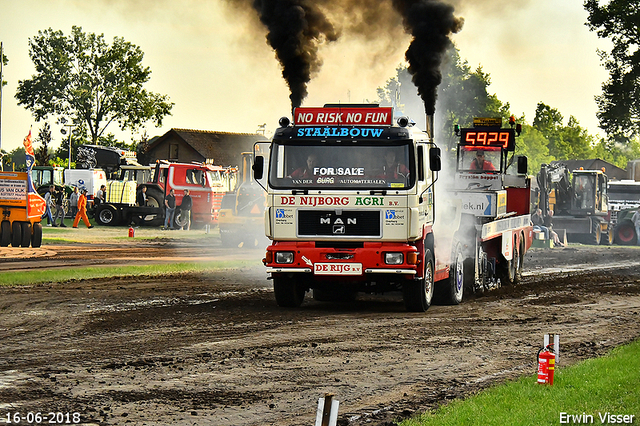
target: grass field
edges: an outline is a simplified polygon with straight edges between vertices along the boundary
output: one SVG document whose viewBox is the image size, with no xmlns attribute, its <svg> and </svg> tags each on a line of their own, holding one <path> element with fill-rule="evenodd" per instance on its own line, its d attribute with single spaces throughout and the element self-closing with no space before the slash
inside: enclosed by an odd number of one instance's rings
<svg viewBox="0 0 640 426">
<path fill-rule="evenodd" d="M 516 381 L 494 387 L 465 400 L 454 401 L 433 412 L 423 414 L 413 419 L 400 422 L 401 426 L 508 425 L 550 425 L 586 423 L 591 424 L 640 424 L 640 340 L 614 350 L 604 357 L 585 361 L 565 369 L 561 364 L 557 367 L 554 386 L 538 385 L 536 376 L 527 376 Z"/>
</svg>

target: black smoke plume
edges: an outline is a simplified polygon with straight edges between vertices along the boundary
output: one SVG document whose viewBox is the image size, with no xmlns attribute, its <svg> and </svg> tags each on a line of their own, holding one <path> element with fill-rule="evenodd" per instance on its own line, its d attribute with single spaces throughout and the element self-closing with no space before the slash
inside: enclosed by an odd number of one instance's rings
<svg viewBox="0 0 640 426">
<path fill-rule="evenodd" d="M 253 7 L 258 13 L 260 20 L 268 30 L 267 41 L 274 50 L 277 58 L 282 67 L 282 74 L 290 89 L 290 96 L 292 107 L 299 107 L 307 94 L 307 86 L 313 74 L 317 72 L 322 64 L 321 60 L 318 55 L 318 45 L 324 41 L 334 41 L 338 39 L 338 34 L 323 12 L 318 8 L 314 0 L 253 0 Z"/>
<path fill-rule="evenodd" d="M 402 15 L 405 29 L 413 38 L 405 56 L 409 64 L 408 70 L 412 75 L 412 79 L 424 103 L 427 115 L 434 115 L 438 86 L 442 80 L 440 66 L 447 50 L 452 44 L 449 36 L 460 31 L 464 22 L 462 18 L 456 18 L 453 13 L 454 7 L 435 0 L 392 0 L 394 8 Z"/>
<path fill-rule="evenodd" d="M 463 19 L 453 16 L 454 7 L 437 0 L 226 0 L 230 4 L 236 6 L 239 10 L 254 9 L 259 19 L 267 30 L 266 40 L 273 49 L 282 68 L 282 74 L 289 87 L 292 107 L 300 106 L 307 95 L 307 86 L 314 74 L 318 72 L 322 64 L 318 51 L 320 44 L 337 40 L 340 34 L 335 25 L 339 25 L 344 32 L 362 36 L 366 40 L 385 40 L 388 46 L 397 46 L 402 21 L 405 32 L 412 36 L 412 41 L 405 55 L 413 81 L 424 103 L 426 112 L 430 115 L 434 113 L 437 88 L 442 79 L 440 65 L 451 42 L 448 36 L 461 30 Z M 371 52 L 374 57 L 381 52 Z"/>
</svg>

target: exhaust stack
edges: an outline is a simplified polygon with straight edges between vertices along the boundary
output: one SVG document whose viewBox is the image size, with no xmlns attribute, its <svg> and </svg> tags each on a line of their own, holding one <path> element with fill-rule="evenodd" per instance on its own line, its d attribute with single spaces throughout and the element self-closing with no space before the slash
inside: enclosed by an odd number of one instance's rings
<svg viewBox="0 0 640 426">
<path fill-rule="evenodd" d="M 430 142 L 433 143 L 434 141 L 434 115 L 432 114 L 427 114 L 426 117 L 426 133 L 428 134 Z"/>
</svg>

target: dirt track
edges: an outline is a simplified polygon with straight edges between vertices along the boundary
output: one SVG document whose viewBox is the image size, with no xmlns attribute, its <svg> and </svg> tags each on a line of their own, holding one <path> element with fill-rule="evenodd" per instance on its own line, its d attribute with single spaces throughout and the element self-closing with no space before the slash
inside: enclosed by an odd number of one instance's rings
<svg viewBox="0 0 640 426">
<path fill-rule="evenodd" d="M 545 332 L 561 333 L 560 378 L 563 367 L 640 337 L 640 253 L 636 247 L 577 247 L 549 250 L 532 250 L 526 255 L 524 284 L 469 298 L 459 306 L 432 306 L 426 314 L 405 313 L 400 296 L 364 296 L 350 304 L 323 304 L 308 298 L 301 309 L 285 310 L 277 307 L 260 261 L 261 249 L 222 250 L 215 236 L 182 238 L 178 233 L 154 240 L 99 238 L 98 243 L 48 244 L 43 247 L 49 255 L 20 259 L 0 251 L 0 270 L 19 270 L 91 264 L 108 265 L 173 261 L 197 255 L 200 260 L 240 258 L 254 259 L 250 267 L 201 275 L 79 281 L 0 289 L 0 423 L 12 412 L 79 412 L 84 423 L 154 425 L 313 425 L 318 397 L 332 392 L 340 402 L 339 425 L 388 425 L 391 421 L 468 394 L 502 380 L 534 372 L 536 354 Z"/>
</svg>

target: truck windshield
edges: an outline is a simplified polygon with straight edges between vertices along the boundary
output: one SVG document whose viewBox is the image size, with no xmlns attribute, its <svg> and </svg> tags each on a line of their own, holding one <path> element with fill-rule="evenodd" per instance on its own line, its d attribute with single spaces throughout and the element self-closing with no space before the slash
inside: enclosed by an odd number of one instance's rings
<svg viewBox="0 0 640 426">
<path fill-rule="evenodd" d="M 407 140 L 392 144 L 381 144 L 345 142 L 339 143 L 318 143 L 290 144 L 274 143 L 272 148 L 269 180 L 272 187 L 279 188 L 325 189 L 329 188 L 376 189 L 407 189 L 413 186 L 414 179 L 414 154 Z"/>
</svg>

